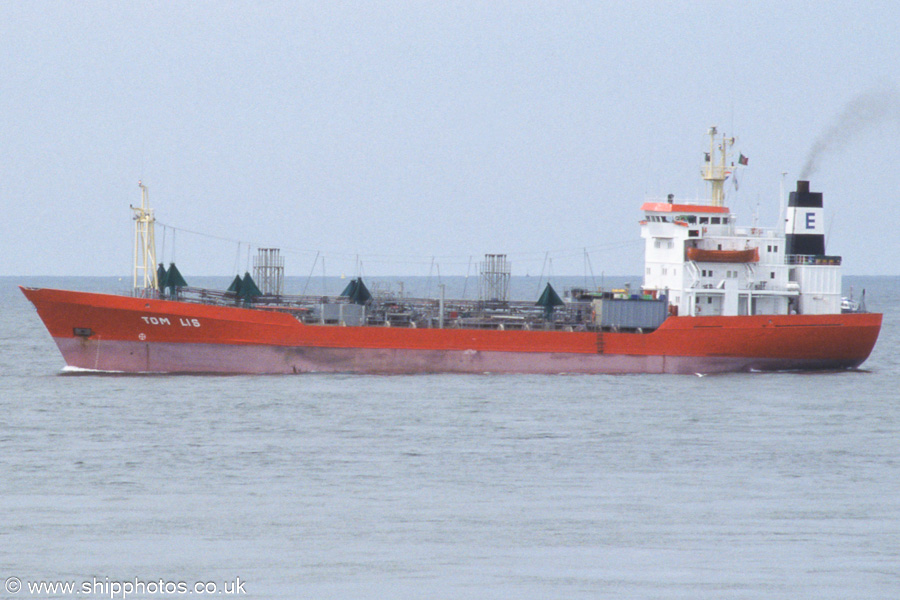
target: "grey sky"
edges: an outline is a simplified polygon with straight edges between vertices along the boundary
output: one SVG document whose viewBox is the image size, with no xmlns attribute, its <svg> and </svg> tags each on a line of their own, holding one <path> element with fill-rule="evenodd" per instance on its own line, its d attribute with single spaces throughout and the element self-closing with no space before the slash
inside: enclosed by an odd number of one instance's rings
<svg viewBox="0 0 900 600">
<path fill-rule="evenodd" d="M 238 244 L 158 228 L 158 247 L 186 274 L 227 275 L 246 268 L 247 244 L 283 247 L 288 275 L 307 275 L 319 250 L 330 275 L 353 274 L 358 254 L 364 274 L 428 274 L 433 256 L 442 274 L 461 274 L 485 252 L 509 253 L 515 275 L 539 274 L 548 251 L 556 274 L 582 274 L 586 247 L 594 270 L 611 275 L 642 273 L 638 207 L 647 196 L 707 196 L 698 172 L 710 124 L 738 137 L 735 149 L 751 159 L 727 201 L 749 225 L 758 206 L 761 226 L 774 225 L 782 170 L 790 190 L 814 147 L 855 99 L 868 95 L 885 103 L 885 111 L 829 146 L 817 160 L 811 188 L 825 193 L 829 253 L 844 254 L 845 274 L 899 274 L 900 247 L 894 217 L 900 189 L 897 161 L 900 4 L 893 2 L 751 2 L 723 8 L 721 2 L 157 2 L 0 2 L 0 275 L 127 275 L 131 268 L 132 225 L 129 204 L 140 202 L 138 179 L 146 183 L 160 222 L 244 242 Z"/>
</svg>

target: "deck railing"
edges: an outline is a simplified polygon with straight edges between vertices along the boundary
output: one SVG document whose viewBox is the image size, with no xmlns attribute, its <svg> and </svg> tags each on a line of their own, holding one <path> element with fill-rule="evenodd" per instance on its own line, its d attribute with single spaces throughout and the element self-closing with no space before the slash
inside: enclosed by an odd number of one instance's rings
<svg viewBox="0 0 900 600">
<path fill-rule="evenodd" d="M 843 257 L 837 256 L 810 255 L 786 255 L 786 264 L 791 265 L 825 265 L 840 266 Z"/>
</svg>

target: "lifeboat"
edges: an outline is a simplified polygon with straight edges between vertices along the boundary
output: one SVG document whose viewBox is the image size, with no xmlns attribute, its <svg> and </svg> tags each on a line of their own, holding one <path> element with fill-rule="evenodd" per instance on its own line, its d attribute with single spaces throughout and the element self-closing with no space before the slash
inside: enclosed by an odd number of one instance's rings
<svg viewBox="0 0 900 600">
<path fill-rule="evenodd" d="M 752 263 L 759 262 L 759 253 L 758 248 L 753 248 L 742 250 L 712 250 L 689 247 L 687 250 L 687 258 L 692 261 L 699 262 L 730 263 Z"/>
</svg>

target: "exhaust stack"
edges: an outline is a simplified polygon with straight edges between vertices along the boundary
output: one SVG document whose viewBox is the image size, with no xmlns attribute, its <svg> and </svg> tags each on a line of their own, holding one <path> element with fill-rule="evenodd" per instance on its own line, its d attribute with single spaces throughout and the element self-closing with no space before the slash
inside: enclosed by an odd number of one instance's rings
<svg viewBox="0 0 900 600">
<path fill-rule="evenodd" d="M 809 181 L 797 180 L 797 190 L 790 193 L 787 214 L 786 239 L 786 255 L 824 256 L 825 252 L 823 198 L 823 193 L 809 192 Z"/>
</svg>

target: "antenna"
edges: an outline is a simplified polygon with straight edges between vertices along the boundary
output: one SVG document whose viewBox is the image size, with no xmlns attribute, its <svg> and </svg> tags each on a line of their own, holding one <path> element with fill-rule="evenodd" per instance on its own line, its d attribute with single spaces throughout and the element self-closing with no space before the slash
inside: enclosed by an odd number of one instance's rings
<svg viewBox="0 0 900 600">
<path fill-rule="evenodd" d="M 777 229 L 778 234 L 783 235 L 785 232 L 786 215 L 785 214 L 785 188 L 784 183 L 787 172 L 782 172 L 782 176 L 780 190 L 779 204 L 778 231 Z"/>
</svg>

